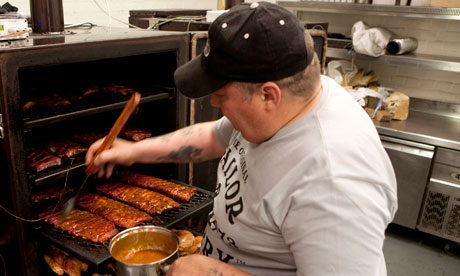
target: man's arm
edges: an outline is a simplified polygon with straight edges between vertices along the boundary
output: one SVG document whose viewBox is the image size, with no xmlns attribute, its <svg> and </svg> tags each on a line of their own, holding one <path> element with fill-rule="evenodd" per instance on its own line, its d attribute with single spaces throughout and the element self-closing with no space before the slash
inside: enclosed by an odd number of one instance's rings
<svg viewBox="0 0 460 276">
<path fill-rule="evenodd" d="M 166 276 L 187 276 L 192 275 L 215 276 L 251 276 L 251 275 L 235 267 L 225 263 L 213 258 L 201 255 L 195 254 L 187 256 L 178 258 L 171 266 L 169 270 L 167 271 Z"/>
<path fill-rule="evenodd" d="M 111 148 L 101 153 L 94 161 L 95 169 L 99 177 L 103 176 L 110 177 L 116 164 L 125 166 L 129 166 L 135 163 L 175 163 L 198 162 L 220 157 L 225 150 L 215 137 L 213 131 L 213 127 L 216 121 L 189 126 L 171 133 L 137 142 L 132 142 L 120 139 L 116 139 Z M 93 157 L 97 149 L 102 145 L 103 138 L 93 144 L 89 149 L 86 158 L 87 165 Z"/>
</svg>

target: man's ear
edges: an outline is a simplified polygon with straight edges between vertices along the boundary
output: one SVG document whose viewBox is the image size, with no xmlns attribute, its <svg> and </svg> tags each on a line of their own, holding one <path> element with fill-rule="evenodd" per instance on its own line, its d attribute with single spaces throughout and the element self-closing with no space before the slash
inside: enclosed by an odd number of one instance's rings
<svg viewBox="0 0 460 276">
<path fill-rule="evenodd" d="M 281 101 L 282 94 L 280 89 L 276 83 L 272 82 L 264 82 L 259 88 L 256 93 L 257 97 L 259 97 L 263 102 L 266 107 L 270 109 L 278 107 L 280 105 Z"/>
</svg>

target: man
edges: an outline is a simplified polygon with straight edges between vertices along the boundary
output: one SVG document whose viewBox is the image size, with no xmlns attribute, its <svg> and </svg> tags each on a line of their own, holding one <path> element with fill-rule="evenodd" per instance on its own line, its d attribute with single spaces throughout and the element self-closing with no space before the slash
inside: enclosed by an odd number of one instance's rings
<svg viewBox="0 0 460 276">
<path fill-rule="evenodd" d="M 162 136 L 134 143 L 117 139 L 112 148 L 102 153 L 94 162 L 100 176 L 110 176 L 115 164 L 128 166 L 134 163 L 195 162 L 221 157 L 218 169 L 217 193 L 201 249 L 201 254 L 180 258 L 172 265 L 167 275 L 320 275 L 386 275 L 385 261 L 382 250 L 385 229 L 392 220 L 397 207 L 395 178 L 391 164 L 381 144 L 376 130 L 368 116 L 346 91 L 329 78 L 320 75 L 320 64 L 313 50 L 312 39 L 303 29 L 294 15 L 275 4 L 261 2 L 236 6 L 217 18 L 210 27 L 208 44 L 201 55 L 178 69 L 175 74 L 176 88 L 191 99 L 211 94 L 211 104 L 221 109 L 224 117 L 217 121 L 199 124 Z M 100 144 L 101 140 L 90 147 L 87 157 L 89 161 Z"/>
</svg>

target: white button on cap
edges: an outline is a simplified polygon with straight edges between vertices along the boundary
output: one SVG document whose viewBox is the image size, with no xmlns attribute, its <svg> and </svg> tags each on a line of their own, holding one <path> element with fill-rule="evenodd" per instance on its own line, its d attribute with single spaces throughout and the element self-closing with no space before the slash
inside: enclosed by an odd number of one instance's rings
<svg viewBox="0 0 460 276">
<path fill-rule="evenodd" d="M 280 25 L 285 25 L 285 21 L 283 20 L 281 20 L 279 21 Z"/>
<path fill-rule="evenodd" d="M 250 35 L 249 33 L 245 33 L 244 36 L 245 39 L 248 39 Z"/>
<path fill-rule="evenodd" d="M 252 9 L 256 8 L 260 5 L 259 4 L 258 2 L 255 2 L 251 4 L 250 7 Z"/>
<path fill-rule="evenodd" d="M 227 23 L 223 23 L 222 26 L 223 30 L 224 29 L 227 27 Z"/>
</svg>

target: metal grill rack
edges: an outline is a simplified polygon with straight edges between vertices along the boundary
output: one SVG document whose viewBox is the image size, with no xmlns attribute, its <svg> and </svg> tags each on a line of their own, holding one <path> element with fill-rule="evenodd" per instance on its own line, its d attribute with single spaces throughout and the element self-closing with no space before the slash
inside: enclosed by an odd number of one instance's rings
<svg viewBox="0 0 460 276">
<path fill-rule="evenodd" d="M 58 106 L 50 108 L 38 107 L 36 108 L 32 107 L 30 112 L 25 112 L 23 120 L 26 129 L 30 129 L 45 124 L 59 122 L 70 119 L 92 115 L 108 111 L 122 108 L 126 103 L 130 95 L 124 96 L 107 95 L 107 93 L 99 93 L 101 94 L 88 96 L 87 99 L 83 99 L 73 102 L 69 105 L 63 106 Z M 174 94 L 174 88 L 166 87 L 157 87 L 149 91 L 142 91 L 141 103 L 149 102 L 168 98 Z"/>
<path fill-rule="evenodd" d="M 98 269 L 103 268 L 103 266 L 111 257 L 108 251 L 108 242 L 102 243 L 95 243 L 66 233 L 60 230 L 54 228 L 46 223 L 42 223 L 37 229 L 38 232 L 49 241 L 78 258 L 85 262 L 92 267 Z M 202 210 L 212 205 L 215 194 L 206 190 L 194 186 L 197 190 L 196 194 L 191 199 L 189 202 L 180 202 L 181 207 L 179 209 L 168 211 L 163 214 L 154 216 L 152 221 L 142 224 L 145 225 L 156 225 L 166 227 L 168 228 L 176 224 Z M 174 181 L 176 183 L 187 186 L 189 185 L 186 184 Z M 124 228 L 117 227 L 120 231 Z"/>
</svg>

